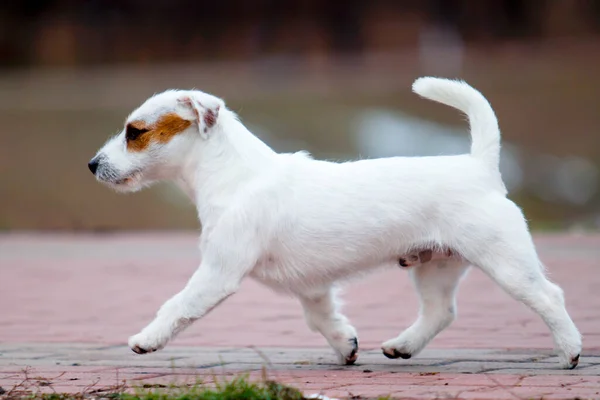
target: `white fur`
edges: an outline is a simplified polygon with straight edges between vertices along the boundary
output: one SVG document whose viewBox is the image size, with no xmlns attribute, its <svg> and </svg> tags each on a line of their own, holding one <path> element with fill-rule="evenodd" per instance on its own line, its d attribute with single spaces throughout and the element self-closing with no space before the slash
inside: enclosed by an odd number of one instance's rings
<svg viewBox="0 0 600 400">
<path fill-rule="evenodd" d="M 420 249 L 449 250 L 459 257 L 439 258 L 409 268 L 422 302 L 418 320 L 399 336 L 384 343 L 383 352 L 390 357 L 409 357 L 416 354 L 456 318 L 455 294 L 458 283 L 470 265 L 480 268 L 509 293 L 539 314 L 552 331 L 562 367 L 575 367 L 581 348 L 581 336 L 566 311 L 561 289 L 546 279 L 521 210 L 508 198 L 498 168 L 500 134 L 495 114 L 485 98 L 466 83 L 434 78 L 419 78 L 412 89 L 424 97 L 458 108 L 469 116 L 473 139 L 472 154 L 455 156 L 391 158 L 340 163 L 312 160 L 306 153 L 277 154 L 248 131 L 233 112 L 214 96 L 198 91 L 169 91 L 150 98 L 128 118 L 151 123 L 167 111 L 197 122 L 166 145 L 156 145 L 139 155 L 127 151 L 123 132 L 108 142 L 95 159 L 100 161 L 96 177 L 118 190 L 131 191 L 160 179 L 174 179 L 196 204 L 202 229 L 201 242 L 202 263 L 185 288 L 162 306 L 153 322 L 128 341 L 135 352 L 153 351 L 164 347 L 171 338 L 235 292 L 247 275 L 277 290 L 298 296 L 310 327 L 321 333 L 335 350 L 341 362 L 352 363 L 356 358 L 356 331 L 340 312 L 333 284 L 345 278 L 382 267 L 398 267 L 398 258 Z M 210 109 L 219 111 L 216 124 L 208 129 L 197 119 Z"/>
</svg>

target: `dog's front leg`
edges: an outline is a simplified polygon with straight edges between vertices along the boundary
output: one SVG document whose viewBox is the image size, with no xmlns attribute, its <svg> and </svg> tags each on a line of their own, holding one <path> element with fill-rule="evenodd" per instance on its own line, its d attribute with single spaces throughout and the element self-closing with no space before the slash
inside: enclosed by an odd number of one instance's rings
<svg viewBox="0 0 600 400">
<path fill-rule="evenodd" d="M 190 325 L 196 320 L 202 317 L 237 290 L 244 274 L 239 269 L 231 268 L 203 261 L 184 289 L 168 300 L 159 310 L 154 320 L 139 333 L 129 338 L 129 346 L 135 353 L 142 354 L 152 352 L 163 348 L 169 340 Z"/>
<path fill-rule="evenodd" d="M 318 331 L 324 336 L 336 353 L 339 363 L 349 365 L 354 364 L 358 357 L 358 339 L 356 329 L 351 325 L 346 317 L 339 310 L 339 301 L 337 298 L 337 291 L 330 287 L 314 291 L 311 293 L 304 293 L 299 295 L 300 300 L 304 309 L 306 321 L 311 329 L 311 330 Z"/>
</svg>

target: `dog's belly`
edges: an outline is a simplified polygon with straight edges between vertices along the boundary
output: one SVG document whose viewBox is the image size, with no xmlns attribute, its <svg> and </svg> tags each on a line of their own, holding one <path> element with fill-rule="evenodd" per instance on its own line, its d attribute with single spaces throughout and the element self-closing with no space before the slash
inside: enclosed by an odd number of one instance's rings
<svg viewBox="0 0 600 400">
<path fill-rule="evenodd" d="M 303 259 L 298 257 L 280 257 L 269 255 L 263 258 L 255 267 L 250 274 L 252 278 L 273 289 L 280 292 L 295 293 L 307 292 L 313 289 L 329 286 L 337 282 L 348 280 L 387 267 L 399 268 L 399 256 L 376 257 L 366 260 L 362 257 L 354 260 L 347 259 L 342 262 L 334 262 L 308 256 Z"/>
</svg>

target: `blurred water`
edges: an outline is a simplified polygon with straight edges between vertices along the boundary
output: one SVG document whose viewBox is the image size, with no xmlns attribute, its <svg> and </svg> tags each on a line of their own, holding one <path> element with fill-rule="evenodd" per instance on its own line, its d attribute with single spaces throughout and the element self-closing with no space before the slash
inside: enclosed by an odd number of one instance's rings
<svg viewBox="0 0 600 400">
<path fill-rule="evenodd" d="M 354 137 L 361 155 L 372 158 L 398 156 L 432 156 L 462 154 L 470 151 L 471 140 L 466 130 L 432 122 L 398 112 L 381 109 L 372 109 L 359 114 L 356 118 Z M 504 141 L 502 145 L 500 169 L 507 188 L 512 192 L 526 191 L 534 194 L 544 201 L 585 205 L 597 194 L 600 175 L 598 168 L 589 160 L 580 156 L 559 157 L 535 152 Z"/>
</svg>

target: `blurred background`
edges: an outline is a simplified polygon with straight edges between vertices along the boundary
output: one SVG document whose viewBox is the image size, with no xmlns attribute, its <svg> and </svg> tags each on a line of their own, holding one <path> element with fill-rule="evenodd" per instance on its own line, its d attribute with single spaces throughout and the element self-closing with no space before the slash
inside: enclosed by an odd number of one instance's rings
<svg viewBox="0 0 600 400">
<path fill-rule="evenodd" d="M 456 154 L 468 151 L 470 142 L 464 118 L 453 109 L 417 98 L 410 90 L 413 79 L 424 74 L 464 79 L 484 93 L 498 114 L 503 135 L 502 171 L 511 195 L 524 209 L 534 230 L 592 230 L 600 227 L 600 1 L 590 0 L 345 0 L 220 0 L 22 0 L 1 2 L 0 13 L 0 230 L 79 230 L 198 229 L 194 207 L 174 186 L 167 184 L 124 197 L 96 183 L 85 165 L 109 136 L 119 131 L 128 113 L 150 95 L 168 88 L 197 88 L 221 96 L 251 130 L 278 151 L 309 150 L 316 157 L 337 160 L 372 157 Z"/>
</svg>

